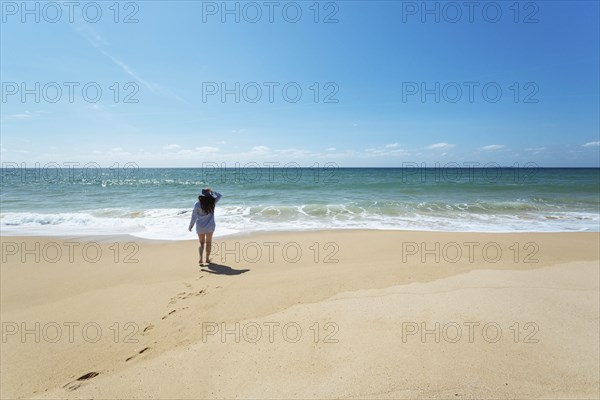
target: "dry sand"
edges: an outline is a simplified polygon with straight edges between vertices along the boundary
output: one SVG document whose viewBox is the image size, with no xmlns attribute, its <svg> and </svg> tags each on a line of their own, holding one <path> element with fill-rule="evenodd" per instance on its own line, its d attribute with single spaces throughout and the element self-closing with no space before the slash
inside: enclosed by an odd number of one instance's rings
<svg viewBox="0 0 600 400">
<path fill-rule="evenodd" d="M 197 242 L 148 242 L 120 237 L 115 245 L 110 238 L 32 238 L 2 237 L 1 294 L 2 337 L 0 378 L 1 398 L 545 398 L 599 398 L 599 273 L 600 233 L 554 233 L 498 234 L 374 231 L 353 230 L 252 235 L 216 241 L 212 269 L 197 267 Z"/>
</svg>

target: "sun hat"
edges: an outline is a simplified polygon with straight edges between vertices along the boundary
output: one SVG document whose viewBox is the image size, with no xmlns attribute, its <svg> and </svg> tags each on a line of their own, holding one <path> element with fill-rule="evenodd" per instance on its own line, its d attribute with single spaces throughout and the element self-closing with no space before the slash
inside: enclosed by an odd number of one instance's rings
<svg viewBox="0 0 600 400">
<path fill-rule="evenodd" d="M 199 193 L 199 197 L 206 197 L 210 196 L 214 198 L 217 196 L 213 193 L 214 192 L 208 190 L 202 189 L 201 193 Z"/>
</svg>

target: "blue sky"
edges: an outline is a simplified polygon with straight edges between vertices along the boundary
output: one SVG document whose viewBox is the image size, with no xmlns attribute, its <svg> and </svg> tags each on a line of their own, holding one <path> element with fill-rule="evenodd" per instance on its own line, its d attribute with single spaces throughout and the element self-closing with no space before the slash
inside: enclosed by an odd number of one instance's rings
<svg viewBox="0 0 600 400">
<path fill-rule="evenodd" d="M 118 17 L 112 1 L 100 3 L 101 17 L 90 2 L 76 2 L 71 22 L 68 6 L 51 7 L 39 2 L 28 2 L 29 9 L 39 8 L 39 23 L 35 14 L 24 14 L 20 2 L 2 2 L 1 49 L 1 161 L 33 163 L 96 162 L 106 165 L 136 161 L 141 166 L 200 167 L 203 162 L 234 163 L 294 162 L 304 166 L 334 162 L 341 166 L 400 166 L 406 162 L 439 164 L 474 162 L 510 165 L 534 162 L 541 166 L 600 166 L 599 6 L 597 1 L 545 1 L 516 3 L 512 1 L 480 2 L 471 15 L 463 2 L 427 2 L 427 8 L 439 11 L 439 23 L 435 14 L 423 14 L 423 2 L 365 1 L 319 2 L 317 17 L 315 2 L 272 2 L 271 10 L 264 2 L 228 2 L 226 7 L 239 9 L 239 23 L 233 14 L 223 14 L 223 2 L 177 1 L 120 2 Z M 233 92 L 221 99 L 221 84 Z M 97 87 L 103 91 L 98 101 L 92 101 Z M 234 101 L 237 81 L 240 102 Z M 124 102 L 129 93 L 137 103 Z M 124 23 L 127 15 L 138 22 Z M 69 84 L 73 89 L 73 100 L 69 99 Z M 87 84 L 87 100 L 81 90 Z M 22 97 L 24 87 L 32 92 Z M 298 9 L 302 13 L 293 24 Z"/>
</svg>

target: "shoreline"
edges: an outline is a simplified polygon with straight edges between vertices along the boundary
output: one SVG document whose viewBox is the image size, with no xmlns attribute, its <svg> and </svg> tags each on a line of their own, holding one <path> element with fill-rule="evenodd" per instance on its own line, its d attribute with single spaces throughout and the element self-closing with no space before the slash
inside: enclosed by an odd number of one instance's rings
<svg viewBox="0 0 600 400">
<path fill-rule="evenodd" d="M 557 231 L 451 231 L 411 229 L 345 228 L 339 228 L 323 229 L 319 228 L 317 229 L 279 230 L 266 230 L 246 232 L 240 232 L 229 234 L 222 236 L 214 236 L 212 240 L 220 240 L 241 239 L 253 236 L 287 235 L 302 234 L 314 234 L 344 232 L 392 232 L 405 233 L 428 234 L 487 235 L 524 235 L 531 234 L 535 235 L 572 234 L 600 234 L 600 231 L 581 230 Z M 62 241 L 73 240 L 83 240 L 85 239 L 102 243 L 127 241 L 151 244 L 159 244 L 198 241 L 194 231 L 192 230 L 190 238 L 182 239 L 178 238 L 174 239 L 159 239 L 139 237 L 132 234 L 85 234 L 78 235 L 74 234 L 44 235 L 35 234 L 29 235 L 0 234 L 0 238 L 17 239 L 27 239 L 46 240 L 50 239 Z"/>
<path fill-rule="evenodd" d="M 197 266 L 197 241 L 132 242 L 138 247 L 125 247 L 129 242 L 100 241 L 81 252 L 93 237 L 58 239 L 43 237 L 0 237 L 3 248 L 0 297 L 3 325 L 19 331 L 7 335 L 2 347 L 2 398 L 145 398 L 149 397 L 340 398 L 358 397 L 411 398 L 422 396 L 507 398 L 522 397 L 557 397 L 570 393 L 584 397 L 597 393 L 598 367 L 592 363 L 598 344 L 598 271 L 600 232 L 536 233 L 474 233 L 362 230 L 328 230 L 316 232 L 277 232 L 214 239 L 212 268 Z M 464 330 L 468 321 L 484 324 L 497 323 L 504 333 L 502 342 L 420 342 L 416 333 L 403 343 L 404 324 L 426 324 L 426 329 L 456 323 Z M 283 325 L 300 326 L 304 335 L 296 342 L 281 339 Z M 536 323 L 538 344 L 524 343 L 525 323 Z M 101 328 L 102 336 L 95 343 L 81 333 L 88 323 Z M 240 326 L 241 341 L 218 334 L 225 323 L 228 330 Z M 267 341 L 269 322 L 278 323 L 279 340 Z M 21 330 L 22 324 L 31 331 L 39 323 L 39 342 Z M 255 343 L 248 340 L 256 326 L 262 327 L 262 339 Z M 48 342 L 57 326 L 62 328 L 62 338 L 54 342 Z M 67 341 L 67 323 L 74 323 L 74 342 Z M 515 323 L 519 324 L 519 343 L 511 340 Z M 25 243 L 25 249 L 6 248 L 8 243 Z M 69 259 L 67 241 L 78 242 Z M 53 259 L 56 248 L 62 249 L 62 259 Z M 35 260 L 35 242 L 39 245 L 40 260 Z M 567 360 L 557 367 L 552 359 Z M 325 338 L 337 338 L 337 343 L 324 342 Z M 265 375 L 273 382 L 263 387 Z M 77 380 L 92 372 L 100 375 Z M 534 377 L 526 371 L 541 371 Z M 94 258 L 98 248 L 103 257 Z"/>
</svg>

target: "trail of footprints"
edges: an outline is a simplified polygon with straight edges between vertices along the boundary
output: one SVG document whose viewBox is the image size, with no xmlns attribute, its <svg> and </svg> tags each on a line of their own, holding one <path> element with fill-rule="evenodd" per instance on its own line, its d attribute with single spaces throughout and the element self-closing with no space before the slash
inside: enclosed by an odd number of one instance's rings
<svg viewBox="0 0 600 400">
<path fill-rule="evenodd" d="M 205 294 L 204 290 L 201 290 L 197 292 L 182 292 L 171 298 L 169 302 L 170 305 L 176 303 L 180 300 L 185 300 L 193 296 L 199 296 L 203 294 Z"/>
<path fill-rule="evenodd" d="M 73 391 L 79 388 L 86 381 L 98 376 L 101 372 L 89 372 L 62 386 L 69 391 Z M 168 305 L 176 304 L 179 301 L 185 300 L 191 297 L 194 297 L 207 294 L 206 293 L 205 289 L 197 291 L 181 292 L 170 299 Z M 152 348 L 148 346 L 138 351 L 137 353 L 125 359 L 125 363 L 146 352 Z M 179 309 L 173 309 L 160 319 L 164 320 L 169 316 L 181 310 L 187 309 L 190 307 L 183 307 Z M 143 329 L 142 334 L 144 335 L 156 326 L 152 324 L 150 324 Z M 184 285 L 189 289 L 193 289 L 193 286 L 189 283 L 185 282 Z M 201 277 L 197 279 L 203 278 Z"/>
</svg>

